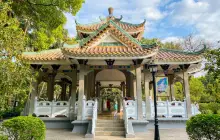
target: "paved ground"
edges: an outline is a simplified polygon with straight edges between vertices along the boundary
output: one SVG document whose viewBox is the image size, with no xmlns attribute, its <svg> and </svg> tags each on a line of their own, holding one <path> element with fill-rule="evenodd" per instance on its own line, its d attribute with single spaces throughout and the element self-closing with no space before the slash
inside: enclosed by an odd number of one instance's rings
<svg viewBox="0 0 220 140">
<path fill-rule="evenodd" d="M 75 134 L 71 133 L 71 130 L 64 130 L 48 129 L 46 132 L 46 140 L 120 140 L 125 139 L 124 137 L 116 136 L 99 136 L 95 137 L 95 139 L 88 138 L 84 138 L 84 136 L 80 134 Z M 160 140 L 188 140 L 188 137 L 186 131 L 185 133 L 185 129 L 161 129 L 160 132 Z M 144 133 L 138 133 L 136 136 L 136 138 L 129 138 L 129 140 L 153 140 L 154 138 L 154 130 L 150 129 L 152 130 L 148 130 L 148 132 Z"/>
</svg>

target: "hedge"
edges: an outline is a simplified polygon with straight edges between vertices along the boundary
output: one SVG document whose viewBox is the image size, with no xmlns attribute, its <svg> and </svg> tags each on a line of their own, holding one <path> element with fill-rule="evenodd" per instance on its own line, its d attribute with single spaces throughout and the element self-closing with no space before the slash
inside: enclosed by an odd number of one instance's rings
<svg viewBox="0 0 220 140">
<path fill-rule="evenodd" d="M 211 102 L 209 103 L 199 103 L 199 108 L 200 112 L 204 113 L 202 114 L 207 114 L 211 113 L 216 114 L 220 114 L 220 103 Z"/>
<path fill-rule="evenodd" d="M 46 131 L 45 125 L 43 121 L 36 117 L 28 116 L 20 116 L 18 117 L 17 117 L 7 120 L 2 123 L 2 129 L 5 135 L 8 136 L 9 139 L 18 140 L 44 140 L 45 138 L 45 129 Z"/>
<path fill-rule="evenodd" d="M 0 140 L 8 140 L 8 137 L 3 135 L 0 135 Z"/>
<path fill-rule="evenodd" d="M 7 118 L 16 117 L 20 115 L 21 111 L 21 109 L 19 108 L 14 108 L 16 109 L 11 108 L 3 111 L 0 111 L 0 120 L 3 119 Z"/>
<path fill-rule="evenodd" d="M 200 114 L 195 116 L 194 116 L 190 118 L 191 119 L 187 121 L 186 126 L 186 130 L 190 138 L 190 140 L 204 140 L 202 139 L 209 140 L 220 140 L 220 115 L 216 114 Z"/>
</svg>

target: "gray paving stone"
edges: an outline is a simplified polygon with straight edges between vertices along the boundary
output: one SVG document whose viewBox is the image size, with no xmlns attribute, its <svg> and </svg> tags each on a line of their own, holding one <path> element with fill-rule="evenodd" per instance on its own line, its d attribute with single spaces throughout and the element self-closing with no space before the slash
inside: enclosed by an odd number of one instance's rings
<svg viewBox="0 0 220 140">
<path fill-rule="evenodd" d="M 75 134 L 70 131 L 72 130 L 54 129 L 47 129 L 46 134 L 46 140 L 127 140 L 122 136 L 97 136 L 94 138 L 85 138 L 85 136 L 81 134 Z M 186 132 L 185 129 L 160 129 L 160 139 L 163 140 L 189 140 Z M 143 133 L 138 133 L 135 138 L 128 138 L 126 139 L 129 140 L 153 140 L 154 138 L 154 131 L 155 130 L 151 129 L 147 131 L 149 132 Z"/>
</svg>

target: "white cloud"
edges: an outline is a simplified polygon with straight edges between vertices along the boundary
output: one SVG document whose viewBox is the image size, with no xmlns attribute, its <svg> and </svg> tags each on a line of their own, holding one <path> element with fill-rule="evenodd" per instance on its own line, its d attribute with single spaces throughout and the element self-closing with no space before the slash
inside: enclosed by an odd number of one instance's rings
<svg viewBox="0 0 220 140">
<path fill-rule="evenodd" d="M 168 37 L 161 40 L 162 43 L 171 42 L 176 43 L 181 42 L 179 41 L 183 39 L 179 37 L 171 36 L 173 37 Z"/>
<path fill-rule="evenodd" d="M 134 0 L 136 1 L 130 0 L 104 0 L 106 1 L 100 0 L 87 0 L 83 5 L 81 9 L 77 14 L 76 17 L 71 16 L 70 14 L 66 15 L 68 20 L 66 26 L 64 26 L 68 29 L 71 36 L 75 36 L 76 34 L 75 27 L 75 21 L 74 23 L 75 17 L 79 23 L 81 23 L 85 24 L 99 21 L 99 16 L 106 17 L 108 14 L 108 10 L 109 6 L 114 8 L 114 13 L 115 17 L 120 17 L 120 15 L 123 15 L 123 21 L 125 21 L 133 23 L 139 23 L 143 22 L 144 19 L 146 19 L 148 23 L 144 26 L 146 26 L 146 32 L 148 32 L 150 28 L 150 24 L 151 25 L 155 22 L 162 19 L 166 16 L 166 13 L 161 11 L 159 7 L 162 2 L 164 3 L 164 0 L 151 0 L 146 2 L 146 0 Z M 165 0 L 168 1 L 170 0 Z"/>
<path fill-rule="evenodd" d="M 173 24 L 176 25 L 183 26 L 187 25 L 194 26 L 198 33 L 196 34 L 199 36 L 210 41 L 215 41 L 220 39 L 220 19 L 220 8 L 219 10 L 220 1 L 212 0 L 201 0 L 197 1 L 193 0 L 184 0 L 170 4 L 169 9 L 172 11 L 170 16 L 171 16 Z"/>
</svg>

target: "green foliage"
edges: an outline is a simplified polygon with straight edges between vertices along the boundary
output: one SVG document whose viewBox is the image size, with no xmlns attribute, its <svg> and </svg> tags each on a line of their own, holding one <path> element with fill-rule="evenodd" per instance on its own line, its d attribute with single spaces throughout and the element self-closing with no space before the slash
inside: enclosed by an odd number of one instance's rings
<svg viewBox="0 0 220 140">
<path fill-rule="evenodd" d="M 116 102 L 117 100 L 122 98 L 121 95 L 121 90 L 120 90 L 117 88 L 105 88 L 101 90 L 101 94 L 100 98 L 105 99 L 110 99 L 112 101 Z"/>
<path fill-rule="evenodd" d="M 220 103 L 210 102 L 212 103 L 199 103 L 199 109 L 202 113 L 207 114 L 208 111 L 210 114 L 210 112 L 216 114 L 218 114 L 218 112 L 220 109 Z"/>
<path fill-rule="evenodd" d="M 25 37 L 27 41 L 25 45 L 26 45 L 27 49 L 32 50 L 42 50 L 50 48 L 59 47 L 63 39 L 64 40 L 67 36 L 67 32 L 68 31 L 63 28 L 66 22 L 66 18 L 64 13 L 70 13 L 74 15 L 78 12 L 81 7 L 84 0 L 70 0 L 72 1 L 66 0 L 8 0 L 10 1 L 5 1 L 2 3 L 9 3 L 11 7 L 11 15 L 17 19 L 18 19 L 20 29 L 22 29 Z M 59 44 L 58 46 L 56 45 Z"/>
<path fill-rule="evenodd" d="M 183 49 L 179 43 L 170 42 L 162 43 L 159 39 L 155 38 L 150 39 L 144 38 L 142 38 L 141 41 L 142 44 L 150 45 L 156 43 L 158 43 L 156 44 L 162 48 L 167 49 L 169 49 L 182 50 Z"/>
<path fill-rule="evenodd" d="M 220 78 L 220 48 L 216 48 L 218 49 L 211 49 L 207 50 L 205 54 L 205 58 L 207 59 L 206 67 L 205 67 L 206 69 L 206 71 L 207 69 L 209 73 L 212 73 L 215 78 Z"/>
<path fill-rule="evenodd" d="M 203 77 L 199 78 L 199 80 L 201 80 L 205 88 L 204 93 L 206 93 L 201 96 L 200 102 L 220 102 L 220 78 L 217 77 L 216 78 L 214 73 L 209 73 Z"/>
<path fill-rule="evenodd" d="M 208 73 L 206 76 L 197 78 L 192 77 L 189 82 L 190 86 L 190 93 L 191 101 L 194 102 L 207 103 L 212 102 L 216 102 L 220 103 L 220 80 L 219 78 L 215 78 L 213 74 L 212 73 Z M 176 82 L 174 87 L 175 91 L 175 96 L 176 100 L 183 100 L 184 98 L 184 94 L 182 85 L 180 82 Z"/>
<path fill-rule="evenodd" d="M 18 140 L 44 140 L 45 138 L 45 129 L 46 131 L 45 125 L 43 121 L 36 117 L 26 116 L 20 116 L 18 117 L 17 117 L 7 120 L 2 123 L 2 127 L 3 131 L 9 138 L 9 139 Z"/>
<path fill-rule="evenodd" d="M 186 126 L 186 130 L 191 140 L 200 140 L 204 139 L 209 140 L 219 140 L 220 138 L 220 119 L 220 115 L 210 114 L 201 114 L 194 116 L 190 118 L 191 119 L 187 121 Z"/>
<path fill-rule="evenodd" d="M 19 28 L 19 24 L 18 20 L 9 14 L 11 10 L 9 3 L 3 3 L 5 2 L 1 3 L 0 4 L 0 8 L 1 6 L 0 13 L 0 49 L 1 47 L 0 54 L 0 89 L 0 97 L 1 95 L 0 102 L 0 111 L 4 111 L 8 109 L 9 102 L 11 99 L 16 100 L 18 100 L 20 105 L 22 106 L 26 100 L 28 91 L 29 91 L 30 83 L 29 83 L 32 76 L 29 66 L 25 64 L 21 59 L 20 61 L 22 51 L 24 50 L 25 40 L 24 34 L 22 30 Z"/>
<path fill-rule="evenodd" d="M 169 49 L 179 50 L 183 50 L 183 49 L 179 43 L 167 42 L 165 43 L 163 43 L 162 48 Z"/>
<path fill-rule="evenodd" d="M 0 140 L 8 140 L 8 137 L 3 135 L 0 135 Z"/>
<path fill-rule="evenodd" d="M 161 41 L 159 39 L 155 38 L 150 39 L 146 38 L 142 38 L 141 40 L 141 44 L 151 45 L 152 44 L 157 43 L 160 47 L 162 45 Z"/>
<path fill-rule="evenodd" d="M 204 93 L 204 91 L 205 89 L 203 84 L 200 79 L 192 77 L 190 80 L 190 93 L 191 101 L 194 102 L 199 102 L 201 97 Z"/>
<path fill-rule="evenodd" d="M 174 86 L 174 88 L 175 100 L 182 101 L 184 99 L 184 95 L 183 90 L 182 83 L 178 82 L 176 82 Z"/>
<path fill-rule="evenodd" d="M 6 110 L 4 110 L 0 111 L 0 118 L 7 118 L 19 116 L 22 110 L 20 109 L 22 108 L 17 108 L 19 107 L 15 108 L 9 108 Z"/>
</svg>

